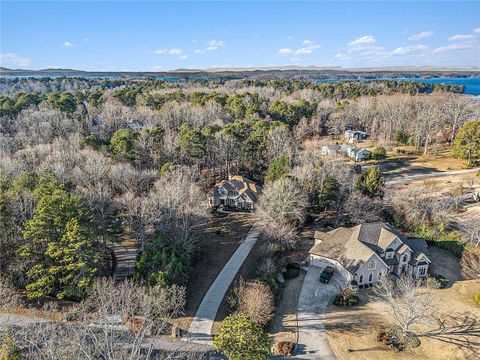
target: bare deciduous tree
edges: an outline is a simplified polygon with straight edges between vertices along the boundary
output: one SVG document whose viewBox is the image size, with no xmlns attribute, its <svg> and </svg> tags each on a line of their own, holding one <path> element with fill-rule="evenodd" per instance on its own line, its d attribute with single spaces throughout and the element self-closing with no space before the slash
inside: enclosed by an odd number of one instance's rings
<svg viewBox="0 0 480 360">
<path fill-rule="evenodd" d="M 422 287 L 421 280 L 408 276 L 402 276 L 397 280 L 393 280 L 388 277 L 377 283 L 374 288 L 374 298 L 386 304 L 388 313 L 394 321 L 401 329 L 404 335 L 413 332 L 412 326 L 421 324 L 430 319 L 435 309 L 434 299 L 429 288 Z"/>
<path fill-rule="evenodd" d="M 290 237 L 296 226 L 304 222 L 308 205 L 308 197 L 301 184 L 298 180 L 291 178 L 284 178 L 266 185 L 261 195 L 256 213 L 259 222 L 267 234 L 277 238 Z"/>
<path fill-rule="evenodd" d="M 98 279 L 92 287 L 89 296 L 74 309 L 68 316 L 71 321 L 60 323 L 51 321 L 31 324 L 14 330 L 14 334 L 22 351 L 30 359 L 46 359 L 50 360 L 73 359 L 112 359 L 131 360 L 155 358 L 151 336 L 167 332 L 169 318 L 180 315 L 185 303 L 185 288 L 174 286 L 166 288 L 147 288 L 128 281 L 116 284 L 111 279 Z"/>
</svg>

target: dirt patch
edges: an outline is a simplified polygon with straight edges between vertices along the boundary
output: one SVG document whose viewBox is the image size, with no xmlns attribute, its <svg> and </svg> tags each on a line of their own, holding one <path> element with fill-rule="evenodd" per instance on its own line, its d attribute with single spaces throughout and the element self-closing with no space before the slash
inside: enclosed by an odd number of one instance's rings
<svg viewBox="0 0 480 360">
<path fill-rule="evenodd" d="M 480 307 L 473 302 L 473 295 L 480 290 L 480 284 L 470 281 L 455 282 L 451 288 L 432 290 L 436 299 L 438 308 L 436 316 L 445 322 L 441 324 L 435 321 L 417 329 L 421 335 L 421 347 L 413 350 L 398 353 L 380 344 L 376 339 L 376 327 L 380 325 L 387 326 L 392 324 L 390 317 L 385 312 L 386 308 L 384 304 L 374 301 L 366 302 L 366 297 L 362 295 L 362 304 L 357 307 L 347 308 L 329 307 L 326 318 L 326 325 L 329 341 L 338 359 L 363 359 L 367 360 L 412 359 L 439 359 L 443 360 L 468 359 L 476 359 L 480 348 L 480 343 L 478 339 L 480 332 Z"/>
<path fill-rule="evenodd" d="M 200 251 L 195 258 L 187 287 L 187 300 L 185 316 L 176 320 L 175 323 L 182 329 L 187 330 L 193 317 L 205 294 L 220 272 L 246 236 L 254 222 L 253 216 L 248 214 L 233 213 L 221 218 L 213 218 L 204 225 L 201 233 L 200 246 Z"/>
<path fill-rule="evenodd" d="M 456 158 L 451 155 L 451 147 L 447 146 L 440 147 L 437 150 L 431 149 L 429 154 L 424 155 L 422 151 L 418 151 L 413 147 L 407 146 L 393 147 L 387 147 L 388 154 L 390 159 L 386 160 L 381 163 L 381 171 L 388 176 L 406 176 L 419 174 L 432 173 L 464 169 L 464 165 L 462 161 Z M 402 154 L 397 151 L 402 151 L 406 154 Z"/>
</svg>

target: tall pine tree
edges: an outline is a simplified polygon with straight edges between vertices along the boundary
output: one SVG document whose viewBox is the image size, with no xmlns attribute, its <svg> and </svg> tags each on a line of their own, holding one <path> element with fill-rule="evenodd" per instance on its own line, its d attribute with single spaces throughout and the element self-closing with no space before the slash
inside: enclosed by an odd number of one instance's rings
<svg viewBox="0 0 480 360">
<path fill-rule="evenodd" d="M 49 295 L 59 298 L 81 298 L 94 276 L 98 259 L 96 254 L 95 243 L 91 225 L 91 220 L 86 210 L 81 203 L 80 198 L 76 195 L 68 193 L 62 185 L 53 186 L 47 182 L 42 184 L 36 193 L 38 197 L 38 202 L 32 218 L 25 223 L 24 237 L 28 244 L 20 248 L 19 254 L 32 264 L 26 274 L 28 278 L 27 295 L 31 298 L 38 298 Z"/>
</svg>

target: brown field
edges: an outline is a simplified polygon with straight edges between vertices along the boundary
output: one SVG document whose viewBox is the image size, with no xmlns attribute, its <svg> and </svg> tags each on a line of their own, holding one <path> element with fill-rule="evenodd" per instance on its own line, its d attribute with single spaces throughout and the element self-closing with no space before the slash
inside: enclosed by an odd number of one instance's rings
<svg viewBox="0 0 480 360">
<path fill-rule="evenodd" d="M 381 326 L 387 326 L 392 323 L 389 315 L 385 313 L 385 305 L 377 302 L 366 302 L 366 297 L 362 294 L 362 304 L 357 307 L 342 309 L 332 305 L 328 311 L 326 319 L 327 334 L 331 345 L 338 359 L 373 360 L 406 359 L 412 360 L 431 359 L 441 360 L 470 359 L 477 359 L 480 351 L 480 306 L 475 304 L 473 300 L 474 293 L 480 292 L 480 284 L 473 281 L 463 281 L 454 283 L 450 288 L 432 290 L 437 300 L 439 318 L 445 319 L 445 328 L 440 329 L 437 322 L 416 329 L 422 334 L 420 347 L 413 350 L 398 353 L 380 343 L 376 339 L 376 327 Z"/>
</svg>

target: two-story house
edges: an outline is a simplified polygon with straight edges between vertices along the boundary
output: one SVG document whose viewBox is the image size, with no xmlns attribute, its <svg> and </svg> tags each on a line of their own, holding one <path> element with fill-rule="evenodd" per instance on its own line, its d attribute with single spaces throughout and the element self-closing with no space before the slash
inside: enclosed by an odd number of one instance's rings
<svg viewBox="0 0 480 360">
<path fill-rule="evenodd" d="M 261 191 L 261 187 L 257 185 L 252 181 L 240 175 L 230 176 L 228 180 L 224 180 L 214 186 L 209 194 L 208 201 L 209 207 L 213 207 L 228 208 L 246 210 L 254 210 L 256 206 L 256 202 Z"/>
<path fill-rule="evenodd" d="M 320 267 L 333 266 L 348 282 L 355 280 L 358 285 L 367 285 L 375 283 L 388 274 L 399 276 L 406 274 L 416 277 L 426 277 L 431 262 L 428 256 L 428 246 L 424 239 L 408 239 L 390 225 L 386 223 L 368 223 L 349 228 L 341 227 L 328 232 L 315 232 L 315 243 L 309 252 L 311 265 Z"/>
</svg>

